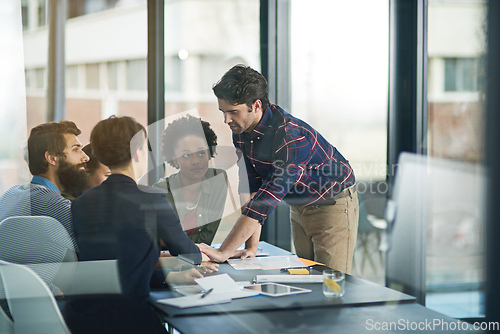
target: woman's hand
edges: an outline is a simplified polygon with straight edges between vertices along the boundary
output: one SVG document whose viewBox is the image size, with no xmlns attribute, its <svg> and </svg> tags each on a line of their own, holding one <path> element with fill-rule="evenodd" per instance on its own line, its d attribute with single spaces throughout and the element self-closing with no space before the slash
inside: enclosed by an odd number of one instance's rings
<svg viewBox="0 0 500 334">
<path fill-rule="evenodd" d="M 167 276 L 166 280 L 165 281 L 170 284 L 185 284 L 194 283 L 196 278 L 201 278 L 204 276 L 195 268 L 193 268 L 188 270 L 177 272 L 170 272 Z"/>
</svg>

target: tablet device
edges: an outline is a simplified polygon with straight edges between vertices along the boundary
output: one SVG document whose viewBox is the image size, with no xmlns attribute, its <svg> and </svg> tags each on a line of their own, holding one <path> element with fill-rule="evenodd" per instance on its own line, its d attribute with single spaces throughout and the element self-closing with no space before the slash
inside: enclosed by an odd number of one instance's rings
<svg viewBox="0 0 500 334">
<path fill-rule="evenodd" d="M 255 284 L 244 288 L 259 292 L 261 294 L 274 297 L 290 295 L 301 293 L 311 292 L 311 290 L 297 287 L 274 283 L 264 283 L 260 284 Z"/>
</svg>

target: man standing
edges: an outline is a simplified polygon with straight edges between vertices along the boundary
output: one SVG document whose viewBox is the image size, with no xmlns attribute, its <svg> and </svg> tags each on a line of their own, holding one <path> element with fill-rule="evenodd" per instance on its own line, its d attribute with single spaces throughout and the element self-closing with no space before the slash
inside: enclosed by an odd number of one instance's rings
<svg viewBox="0 0 500 334">
<path fill-rule="evenodd" d="M 82 146 L 77 137 L 81 132 L 72 121 L 61 121 L 42 124 L 33 128 L 28 139 L 27 149 L 29 169 L 33 177 L 30 183 L 14 186 L 4 193 L 0 198 L 0 221 L 12 216 L 47 216 L 57 219 L 66 229 L 76 250 L 77 250 L 73 227 L 71 212 L 71 202 L 61 196 L 62 192 L 77 194 L 84 190 L 87 182 L 87 174 L 85 170 L 85 164 L 88 160 L 88 156 L 81 150 Z"/>
<path fill-rule="evenodd" d="M 242 152 L 247 171 L 250 197 L 233 229 L 218 250 L 202 245 L 201 250 L 215 261 L 225 261 L 228 257 L 236 255 L 243 257 L 255 256 L 260 235 L 261 225 L 272 210 L 283 200 L 290 205 L 293 241 L 298 256 L 323 263 L 330 267 L 350 273 L 358 225 L 358 203 L 354 173 L 347 160 L 315 130 L 311 126 L 287 113 L 278 106 L 269 103 L 267 87 L 267 82 L 261 74 L 249 67 L 241 65 L 237 65 L 232 68 L 214 85 L 213 89 L 224 117 L 224 122 L 228 124 L 233 133 L 233 144 Z M 235 253 L 236 249 L 246 241 L 246 249 Z"/>
</svg>

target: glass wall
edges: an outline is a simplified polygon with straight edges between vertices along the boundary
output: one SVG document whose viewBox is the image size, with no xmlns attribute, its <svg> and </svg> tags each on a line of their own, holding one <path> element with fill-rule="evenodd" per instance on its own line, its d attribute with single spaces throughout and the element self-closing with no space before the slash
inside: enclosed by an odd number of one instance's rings
<svg viewBox="0 0 500 334">
<path fill-rule="evenodd" d="M 456 179 L 455 188 L 464 194 L 465 202 L 460 203 L 458 198 L 442 198 L 443 189 L 436 187 L 431 188 L 429 198 L 436 198 L 441 201 L 429 207 L 429 217 L 427 243 L 426 306 L 451 316 L 462 318 L 484 316 L 482 285 L 484 281 L 484 227 L 483 202 L 484 188 L 482 170 L 484 156 L 483 129 L 484 88 L 485 25 L 485 1 L 475 0 L 468 1 L 456 0 L 442 1 L 430 0 L 428 7 L 428 116 L 427 151 L 429 156 L 443 158 L 459 164 L 463 163 L 475 170 L 473 177 L 478 181 L 466 186 L 461 179 Z M 477 192 L 479 196 L 466 196 Z"/>
<path fill-rule="evenodd" d="M 146 0 L 142 1 L 68 1 L 68 19 L 66 23 L 65 40 L 66 71 L 65 76 L 66 94 L 66 119 L 74 121 L 82 131 L 80 139 L 83 144 L 88 143 L 91 129 L 101 119 L 110 115 L 131 115 L 146 126 L 146 72 L 145 61 L 147 54 L 147 23 Z M 40 26 L 32 26 L 24 32 L 25 63 L 26 77 L 27 111 L 28 129 L 46 121 L 47 62 L 48 48 L 48 27 L 44 24 Z M 27 12 L 35 16 L 36 8 L 46 10 L 46 1 L 39 0 L 35 1 L 29 0 Z"/>
<path fill-rule="evenodd" d="M 231 1 L 221 0 L 165 0 L 165 127 L 174 120 L 189 113 L 209 122 L 217 137 L 217 155 L 209 161 L 210 167 L 226 170 L 229 180 L 229 188 L 224 215 L 213 243 L 221 243 L 233 226 L 239 214 L 237 189 L 238 183 L 236 162 L 231 130 L 223 121 L 223 114 L 218 110 L 217 100 L 212 91 L 212 87 L 234 64 L 246 64 L 260 72 L 260 21 L 259 14 L 260 0 L 235 0 Z M 180 171 L 170 165 L 165 163 L 165 172 L 167 176 Z"/>
<path fill-rule="evenodd" d="M 24 71 L 22 33 L 25 28 L 21 23 L 22 18 L 27 17 L 26 2 L 14 1 L 2 2 L 0 13 L 0 46 L 0 93 L 0 194 L 11 187 L 19 183 L 28 181 L 30 177 L 27 166 L 24 160 L 24 148 L 26 144 L 26 120 L 25 83 L 36 84 L 36 79 L 31 77 L 34 73 Z"/>
<path fill-rule="evenodd" d="M 349 160 L 355 171 L 360 199 L 360 223 L 357 248 L 355 254 L 353 274 L 384 285 L 384 264 L 382 255 L 379 251 L 379 243 L 386 225 L 383 216 L 387 192 L 386 175 L 388 65 L 389 5 L 387 0 L 367 0 L 354 2 L 335 0 L 315 1 L 312 7 L 310 1 L 295 0 L 291 2 L 291 90 L 292 102 L 290 112 L 312 125 Z M 304 17 L 315 18 L 305 20 Z"/>
</svg>

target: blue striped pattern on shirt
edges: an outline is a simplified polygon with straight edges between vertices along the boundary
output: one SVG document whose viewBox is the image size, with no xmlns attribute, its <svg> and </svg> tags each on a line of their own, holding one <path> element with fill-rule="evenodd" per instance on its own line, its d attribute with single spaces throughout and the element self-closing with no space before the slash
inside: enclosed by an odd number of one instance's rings
<svg viewBox="0 0 500 334">
<path fill-rule="evenodd" d="M 259 123 L 252 132 L 233 135 L 233 142 L 236 148 L 241 150 L 245 162 L 246 172 L 240 167 L 240 181 L 240 191 L 245 191 L 246 177 L 248 177 L 249 192 L 257 192 L 245 207 L 242 214 L 255 219 L 262 223 L 270 212 L 283 200 L 289 204 L 304 206 L 318 204 L 333 197 L 344 189 L 355 183 L 355 177 L 352 169 L 347 160 L 325 139 L 318 132 L 305 122 L 287 113 L 277 106 L 270 104 Z"/>
<path fill-rule="evenodd" d="M 71 211 L 71 202 L 63 197 L 57 192 L 39 184 L 28 183 L 15 186 L 6 191 L 0 198 L 0 222 L 8 217 L 17 216 L 48 216 L 56 219 L 64 226 L 68 233 L 75 249 L 78 250 L 74 233 Z"/>
</svg>

